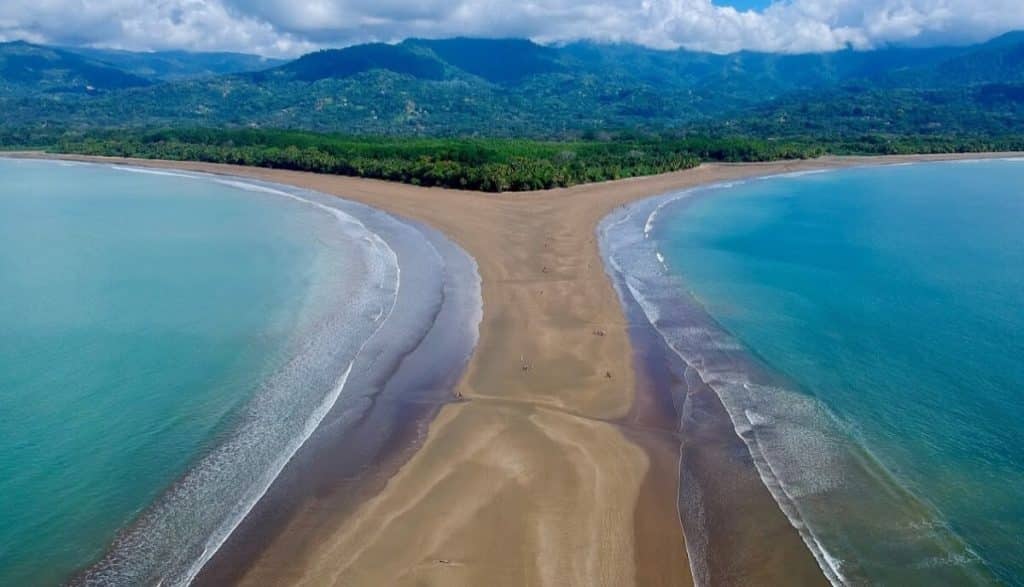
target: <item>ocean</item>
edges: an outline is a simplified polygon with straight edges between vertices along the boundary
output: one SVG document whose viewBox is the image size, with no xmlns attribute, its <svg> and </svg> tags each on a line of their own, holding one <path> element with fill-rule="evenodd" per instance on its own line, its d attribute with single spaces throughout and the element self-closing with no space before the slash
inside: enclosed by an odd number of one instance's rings
<svg viewBox="0 0 1024 587">
<path fill-rule="evenodd" d="M 1024 161 L 1010 160 L 861 168 L 758 179 L 668 195 L 638 203 L 606 219 L 601 228 L 603 247 L 623 299 L 636 303 L 686 367 L 717 391 L 763 480 L 834 584 L 1024 584 L 1024 431 L 1024 253 Z"/>
<path fill-rule="evenodd" d="M 247 180 L 110 166 L 0 159 L 0 471 L 0 584 L 185 584 L 211 559 L 329 412 L 336 431 L 367 412 L 378 385 L 431 328 L 451 287 L 441 239 L 370 208 L 328 196 Z M 464 360 L 475 342 L 467 334 L 479 309 L 459 318 L 466 327 L 448 345 Z M 462 271 L 475 277 L 475 265 Z"/>
</svg>

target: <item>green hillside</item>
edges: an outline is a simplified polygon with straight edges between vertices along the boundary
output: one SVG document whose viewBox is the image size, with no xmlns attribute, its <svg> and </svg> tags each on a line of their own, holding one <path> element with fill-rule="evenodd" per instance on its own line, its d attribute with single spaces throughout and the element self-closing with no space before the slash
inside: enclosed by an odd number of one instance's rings
<svg viewBox="0 0 1024 587">
<path fill-rule="evenodd" d="M 375 43 L 340 49 L 319 51 L 304 56 L 294 61 L 273 69 L 252 74 L 248 77 L 256 83 L 278 80 L 312 82 L 328 79 L 346 79 L 361 73 L 376 71 L 387 71 L 419 80 L 439 80 L 445 77 L 445 64 L 434 55 L 403 45 L 391 45 L 380 43 Z"/>
<path fill-rule="evenodd" d="M 149 86 L 150 81 L 104 63 L 62 50 L 20 42 L 0 43 L 0 94 L 15 94 L 40 97 L 46 94 L 65 93 L 99 94 L 105 92 L 122 89 Z"/>
<path fill-rule="evenodd" d="M 65 50 L 122 70 L 133 75 L 155 81 L 174 81 L 264 70 L 284 64 L 283 60 L 271 59 L 256 55 L 220 52 L 207 53 L 199 52 L 177 51 L 136 52 L 104 49 L 80 48 L 66 48 Z"/>
<path fill-rule="evenodd" d="M 656 133 L 749 134 L 764 138 L 880 134 L 895 136 L 987 136 L 1024 133 L 1021 96 L 1024 91 L 1024 34 L 1010 34 L 976 46 L 936 48 L 903 48 L 796 55 L 743 52 L 723 55 L 685 51 L 659 51 L 635 46 L 577 43 L 555 48 L 517 39 L 408 40 L 394 45 L 372 44 L 313 53 L 283 64 L 234 60 L 231 66 L 275 65 L 258 71 L 209 76 L 180 74 L 211 69 L 212 54 L 179 54 L 174 58 L 189 64 L 157 71 L 154 55 L 117 54 L 107 62 L 55 49 L 22 44 L 0 45 L 0 105 L 5 113 L 0 126 L 10 129 L 57 125 L 74 130 L 117 127 L 168 127 L 285 128 L 367 135 L 464 136 L 562 138 L 622 130 Z M 151 78 L 135 75 L 149 67 Z"/>
</svg>

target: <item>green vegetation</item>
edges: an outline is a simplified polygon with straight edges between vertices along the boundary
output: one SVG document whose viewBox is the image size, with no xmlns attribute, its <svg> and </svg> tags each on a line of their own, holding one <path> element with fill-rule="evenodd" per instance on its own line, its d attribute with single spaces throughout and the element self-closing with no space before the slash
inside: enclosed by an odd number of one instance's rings
<svg viewBox="0 0 1024 587">
<path fill-rule="evenodd" d="M 502 139 L 471 139 L 357 138 L 299 132 L 255 130 L 175 130 L 137 133 L 103 133 L 73 138 L 65 137 L 56 142 L 55 149 L 65 153 L 202 161 L 298 170 L 381 179 L 420 185 L 495 192 L 543 189 L 686 169 L 698 165 L 701 159 L 683 143 L 633 140 L 609 142 L 586 141 L 554 142 Z M 752 154 L 747 145 L 735 147 L 738 157 Z"/>
<path fill-rule="evenodd" d="M 166 51 L 138 52 L 80 47 L 67 50 L 117 68 L 128 73 L 155 81 L 176 81 L 255 71 L 283 65 L 286 61 L 247 54 L 216 52 L 196 52 L 176 50 Z"/>
<path fill-rule="evenodd" d="M 992 138 L 1024 132 L 1024 34 L 1010 34 L 980 45 L 939 48 L 896 48 L 800 55 L 785 55 L 744 52 L 722 55 L 683 51 L 658 51 L 635 46 L 580 43 L 551 48 L 522 40 L 451 39 L 406 41 L 393 45 L 372 44 L 317 52 L 283 64 L 239 57 L 204 54 L 126 54 L 122 52 L 58 50 L 21 43 L 0 44 L 0 128 L 127 129 L 178 128 L 290 128 L 326 133 L 429 137 L 492 137 L 568 140 L 611 129 L 633 129 L 658 134 L 682 132 L 781 139 L 822 136 L 849 139 L 864 135 Z M 264 70 L 243 73 L 245 67 Z"/>
<path fill-rule="evenodd" d="M 270 62 L 246 55 L 169 52 L 148 54 L 101 50 L 56 49 L 21 42 L 0 44 L 0 148 L 38 148 L 68 153 L 230 163 L 376 178 L 419 185 L 490 191 L 541 189 L 686 169 L 705 161 L 759 161 L 841 154 L 945 153 L 1024 149 L 1024 33 L 1011 33 L 985 43 L 964 47 L 904 48 L 797 55 L 742 52 L 729 55 L 654 50 L 628 45 L 577 43 L 554 48 L 516 39 L 412 39 L 392 45 L 372 44 L 315 52 L 290 62 Z"/>
<path fill-rule="evenodd" d="M 784 141 L 767 141 L 747 138 L 699 136 L 643 136 L 632 133 L 567 141 L 537 141 L 533 140 L 358 137 L 277 130 L 182 129 L 143 131 L 94 131 L 79 133 L 40 131 L 0 132 L 0 148 L 34 148 L 60 153 L 209 162 L 286 169 L 380 179 L 419 185 L 493 192 L 546 189 L 689 169 L 703 162 L 745 162 L 812 158 L 827 154 L 866 155 L 1024 150 L 1024 137 L 1005 137 L 1000 139 L 864 136 L 848 139 L 802 138 Z"/>
<path fill-rule="evenodd" d="M 110 90 L 144 87 L 150 85 L 150 81 L 107 64 L 70 52 L 58 49 L 38 46 L 22 42 L 0 43 L 0 95 L 29 99 L 55 96 L 63 94 L 79 94 L 84 96 Z"/>
</svg>

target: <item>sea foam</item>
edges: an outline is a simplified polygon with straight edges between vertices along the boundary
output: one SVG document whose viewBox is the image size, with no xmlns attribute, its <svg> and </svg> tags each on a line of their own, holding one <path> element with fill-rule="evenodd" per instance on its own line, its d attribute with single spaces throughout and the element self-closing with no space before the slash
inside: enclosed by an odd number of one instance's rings
<svg viewBox="0 0 1024 587">
<path fill-rule="evenodd" d="M 895 475 L 856 440 L 857 431 L 813 397 L 799 391 L 788 381 L 763 365 L 707 314 L 679 277 L 671 273 L 658 241 L 659 225 L 673 206 L 686 205 L 685 200 L 709 190 L 697 189 L 648 199 L 617 210 L 601 222 L 597 232 L 606 266 L 624 304 L 636 304 L 675 355 L 720 397 L 736 432 L 750 452 L 759 476 L 817 561 L 824 575 L 835 585 L 869 582 L 864 551 L 910 524 L 933 524 L 933 530 L 925 534 L 900 536 L 898 550 L 921 561 L 949 561 L 948 565 L 936 569 L 935 577 L 977 578 L 972 569 L 955 562 L 971 559 L 970 548 L 942 522 L 940 514 L 899 485 Z M 863 536 L 842 535 L 835 522 L 835 509 L 870 497 L 871 506 L 858 511 L 847 510 L 849 526 L 858 527 Z M 713 189 L 727 189 L 729 184 L 718 184 Z M 788 175 L 792 181 L 808 174 Z"/>
</svg>

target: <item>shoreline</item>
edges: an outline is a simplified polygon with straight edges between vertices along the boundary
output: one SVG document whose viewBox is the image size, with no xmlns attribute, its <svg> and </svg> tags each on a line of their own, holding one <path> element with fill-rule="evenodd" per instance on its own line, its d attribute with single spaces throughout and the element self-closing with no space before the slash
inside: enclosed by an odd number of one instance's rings
<svg viewBox="0 0 1024 587">
<path fill-rule="evenodd" d="M 629 321 L 636 350 L 644 357 L 640 363 L 670 396 L 679 448 L 679 515 L 696 585 L 741 584 L 778 584 L 819 585 L 840 584 L 806 541 L 799 519 L 792 518 L 759 469 L 747 438 L 741 432 L 721 393 L 705 379 L 705 372 L 679 350 L 679 341 L 668 333 L 686 337 L 703 322 L 703 313 L 686 295 L 685 282 L 664 275 L 663 260 L 647 234 L 652 222 L 666 204 L 712 195 L 715 188 L 729 188 L 748 179 L 706 185 L 635 201 L 611 213 L 598 227 L 602 254 Z"/>
<path fill-rule="evenodd" d="M 416 222 L 404 221 L 365 205 L 286 186 L 242 178 L 89 163 L 112 171 L 177 176 L 181 189 L 189 190 L 188 180 L 223 185 L 258 197 L 290 199 L 326 212 L 324 245 L 337 238 L 345 247 L 359 251 L 370 281 L 358 281 L 358 293 L 327 303 L 335 308 L 311 328 L 285 364 L 296 365 L 304 377 L 301 387 L 319 399 L 310 414 L 294 388 L 285 396 L 290 408 L 271 411 L 267 417 L 290 422 L 286 446 L 272 452 L 273 462 L 265 463 L 239 447 L 263 446 L 267 438 L 249 442 L 252 421 L 263 422 L 263 428 L 275 428 L 267 420 L 266 388 L 275 389 L 282 372 L 275 371 L 260 383 L 242 410 L 246 415 L 210 450 L 194 455 L 185 471 L 120 528 L 99 558 L 76 570 L 68 580 L 72 584 L 161 582 L 168 584 L 198 583 L 197 575 L 211 571 L 210 558 L 238 563 L 238 538 L 272 535 L 271 520 L 308 495 L 308 487 L 321 486 L 341 475 L 355 475 L 392 443 L 415 444 L 438 405 L 452 401 L 452 389 L 475 346 L 480 310 L 479 279 L 472 259 L 439 233 Z M 339 456 L 325 447 L 359 444 L 359 454 L 342 454 L 351 465 L 308 471 L 311 461 Z M 364 337 L 352 330 L 364 322 L 373 327 Z M 336 380 L 334 363 L 346 368 Z M 240 484 L 223 485 L 222 475 Z M 273 514 L 268 518 L 268 504 L 274 504 Z M 182 525 L 177 534 L 165 530 Z"/>
<path fill-rule="evenodd" d="M 402 456 L 387 479 L 347 508 L 331 508 L 329 487 L 320 498 L 299 505 L 280 533 L 252 546 L 252 562 L 238 582 L 353 583 L 601 583 L 690 584 L 690 565 L 683 545 L 678 518 L 664 513 L 674 510 L 679 471 L 666 472 L 665 462 L 672 462 L 674 433 L 665 428 L 665 382 L 645 371 L 631 328 L 605 270 L 594 234 L 597 224 L 619 206 L 643 198 L 724 181 L 790 172 L 924 161 L 992 158 L 983 154 L 954 156 L 866 157 L 755 164 L 715 164 L 670 174 L 540 192 L 487 195 L 296 172 L 195 163 L 51 156 L 44 157 L 227 174 L 291 185 L 336 195 L 427 224 L 445 234 L 477 260 L 483 288 L 484 313 L 478 346 L 457 389 L 466 401 L 441 405 L 418 449 Z M 757 564 L 781 568 L 790 560 L 764 556 Z M 638 439 L 646 435 L 660 439 L 649 443 Z"/>
<path fill-rule="evenodd" d="M 887 541 L 907 559 L 914 553 L 937 581 L 987 583 L 995 580 L 977 563 L 981 559 L 955 530 L 937 531 L 900 542 L 889 534 L 896 527 L 945 527 L 940 514 L 926 499 L 913 493 L 884 462 L 857 441 L 841 436 L 842 425 L 814 400 L 794 402 L 799 385 L 785 373 L 768 365 L 706 310 L 683 276 L 670 271 L 653 233 L 663 209 L 678 223 L 696 222 L 685 217 L 687 208 L 739 185 L 764 180 L 782 180 L 824 172 L 808 171 L 721 182 L 640 200 L 609 216 L 601 225 L 602 248 L 624 306 L 651 327 L 677 369 L 677 380 L 683 380 L 679 403 L 687 402 L 706 419 L 708 415 L 708 393 L 712 394 L 713 411 L 730 424 L 727 431 L 709 431 L 707 422 L 691 419 L 682 426 L 684 450 L 683 467 L 701 466 L 714 453 L 700 446 L 722 441 L 725 435 L 744 442 L 745 452 L 754 457 L 746 468 L 756 470 L 758 483 L 768 490 L 831 584 L 859 584 L 873 580 L 867 569 L 880 568 L 869 547 Z M 693 516 L 690 525 L 708 527 L 695 533 L 713 542 L 716 531 L 715 512 L 709 512 L 703 496 L 719 501 L 737 485 L 708 492 L 700 485 L 721 476 L 728 463 L 715 462 L 711 474 L 692 471 L 691 508 L 682 507 L 682 517 Z M 833 487 L 819 485 L 798 471 L 823 471 L 799 458 L 812 437 L 831 469 L 842 476 L 842 483 Z M 874 536 L 848 542 L 829 524 L 838 514 L 855 529 L 874 529 Z M 735 583 L 728 574 L 736 565 L 711 565 L 705 584 Z M 984 159 L 970 158 L 947 161 L 919 161 L 925 170 L 947 163 L 981 163 Z M 812 420 L 829 424 L 808 427 L 796 414 L 812 413 L 819 417 Z M 764 530 L 762 522 L 735 534 L 746 538 Z M 755 581 L 760 584 L 793 583 L 794 577 Z M 873 526 L 869 520 L 893 520 L 893 527 Z M 695 435 L 702 440 L 688 450 L 686 437 Z M 883 165 L 867 165 L 843 168 L 865 170 Z M 828 509 L 819 506 L 829 500 L 839 502 Z M 680 488 L 680 500 L 687 500 L 687 489 Z M 853 499 L 849 493 L 860 487 L 860 495 Z M 841 514 L 842 509 L 867 513 Z M 1017 156 L 1000 159 L 1022 161 Z M 781 438 L 793 438 L 788 446 Z"/>
</svg>

